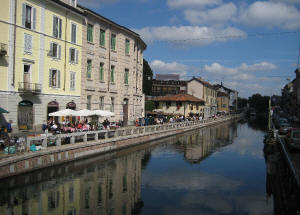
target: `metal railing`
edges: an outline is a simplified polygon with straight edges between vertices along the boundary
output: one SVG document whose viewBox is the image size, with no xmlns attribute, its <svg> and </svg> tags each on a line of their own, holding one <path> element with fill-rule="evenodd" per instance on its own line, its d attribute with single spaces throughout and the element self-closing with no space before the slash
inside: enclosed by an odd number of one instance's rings
<svg viewBox="0 0 300 215">
<path fill-rule="evenodd" d="M 19 92 L 28 93 L 41 93 L 41 84 L 34 83 L 24 82 L 19 82 L 18 85 L 18 90 Z"/>
<path fill-rule="evenodd" d="M 40 142 L 43 150 L 50 146 L 54 141 L 56 147 L 60 147 L 63 143 L 76 144 L 80 142 L 82 143 L 86 143 L 90 140 L 99 142 L 99 144 L 103 144 L 109 141 L 109 139 L 113 141 L 123 140 L 127 139 L 134 138 L 146 135 L 158 133 L 164 133 L 180 129 L 193 129 L 203 127 L 211 124 L 241 117 L 241 115 L 235 115 L 233 116 L 224 117 L 216 119 L 209 119 L 194 121 L 188 121 L 173 123 L 169 123 L 156 125 L 137 127 L 133 127 L 121 128 L 114 130 L 107 130 L 93 131 L 81 132 L 58 134 L 46 133 L 39 136 L 31 137 L 27 137 L 26 144 L 26 151 L 29 151 L 31 144 L 35 142 Z"/>
</svg>

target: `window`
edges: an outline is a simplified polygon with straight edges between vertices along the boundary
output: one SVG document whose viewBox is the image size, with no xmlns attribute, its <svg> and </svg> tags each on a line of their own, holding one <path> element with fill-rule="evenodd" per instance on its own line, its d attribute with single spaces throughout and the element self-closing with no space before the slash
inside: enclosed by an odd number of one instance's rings
<svg viewBox="0 0 300 215">
<path fill-rule="evenodd" d="M 90 203 L 89 205 L 90 201 L 90 192 L 91 188 L 89 187 L 85 189 L 84 201 L 85 209 L 89 209 L 90 207 Z"/>
<path fill-rule="evenodd" d="M 91 79 L 92 67 L 92 60 L 87 60 L 87 79 L 90 80 Z"/>
<path fill-rule="evenodd" d="M 127 191 L 127 177 L 125 174 L 123 177 L 123 193 Z"/>
<path fill-rule="evenodd" d="M 49 76 L 49 87 L 58 88 L 60 88 L 60 71 L 56 69 L 50 69 Z"/>
<path fill-rule="evenodd" d="M 115 34 L 111 34 L 111 50 L 115 51 L 116 49 L 116 35 Z"/>
<path fill-rule="evenodd" d="M 102 81 L 104 80 L 104 63 L 100 63 L 99 76 L 99 80 Z"/>
<path fill-rule="evenodd" d="M 115 71 L 115 66 L 111 66 L 110 80 L 111 83 L 114 83 L 114 71 L 115 73 L 114 69 Z"/>
<path fill-rule="evenodd" d="M 76 38 L 77 40 L 76 35 L 76 31 L 77 27 L 76 24 L 72 23 L 71 28 L 71 41 L 72 43 L 76 43 Z"/>
<path fill-rule="evenodd" d="M 51 56 L 55 58 L 60 59 L 61 57 L 61 46 L 56 43 L 51 43 L 50 46 L 50 56 Z"/>
<path fill-rule="evenodd" d="M 74 188 L 72 184 L 69 188 L 69 202 L 73 202 L 74 200 Z"/>
<path fill-rule="evenodd" d="M 98 206 L 101 206 L 102 204 L 102 185 L 100 182 L 98 185 Z"/>
<path fill-rule="evenodd" d="M 104 96 L 102 96 L 100 97 L 99 108 L 100 110 L 104 110 Z"/>
<path fill-rule="evenodd" d="M 87 98 L 87 109 L 90 110 L 91 110 L 91 100 L 92 96 L 90 95 L 88 95 Z"/>
<path fill-rule="evenodd" d="M 62 35 L 62 19 L 58 18 L 60 17 L 54 16 L 53 17 L 53 37 L 60 39 L 61 39 Z"/>
<path fill-rule="evenodd" d="M 124 78 L 124 84 L 128 85 L 129 71 L 128 69 L 125 69 Z"/>
<path fill-rule="evenodd" d="M 35 30 L 36 28 L 36 8 L 34 8 L 31 6 L 24 3 L 23 2 L 22 9 L 22 26 L 26 28 Z"/>
<path fill-rule="evenodd" d="M 111 98 L 111 106 L 110 111 L 113 112 L 114 112 L 115 99 L 112 97 Z"/>
<path fill-rule="evenodd" d="M 78 64 L 78 50 L 74 48 L 70 48 L 69 51 L 69 62 L 72 63 Z"/>
<path fill-rule="evenodd" d="M 105 47 L 105 30 L 101 29 L 100 30 L 100 46 Z"/>
<path fill-rule="evenodd" d="M 88 23 L 87 32 L 87 41 L 92 43 L 93 41 L 93 25 L 89 24 Z"/>
<path fill-rule="evenodd" d="M 111 178 L 109 181 L 109 199 L 112 199 L 113 195 L 112 189 L 113 183 Z"/>
<path fill-rule="evenodd" d="M 130 42 L 127 38 L 125 41 L 125 54 L 128 55 L 129 55 L 130 43 Z"/>
<path fill-rule="evenodd" d="M 28 54 L 32 54 L 32 35 L 26 34 L 24 34 L 24 53 Z"/>
<path fill-rule="evenodd" d="M 70 72 L 70 90 L 75 90 L 76 77 L 76 73 L 74 72 Z"/>
</svg>

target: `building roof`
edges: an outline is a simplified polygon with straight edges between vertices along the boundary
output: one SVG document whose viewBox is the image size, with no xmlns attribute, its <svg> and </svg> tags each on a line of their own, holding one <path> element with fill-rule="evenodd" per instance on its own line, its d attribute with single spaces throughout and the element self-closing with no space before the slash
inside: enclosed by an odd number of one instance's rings
<svg viewBox="0 0 300 215">
<path fill-rule="evenodd" d="M 222 88 L 227 91 L 230 92 L 235 92 L 235 90 L 233 90 L 224 86 L 222 85 L 224 84 L 219 85 L 221 84 L 217 84 L 213 86 L 216 88 L 214 89 L 218 89 L 217 90 L 221 88 Z"/>
<path fill-rule="evenodd" d="M 191 95 L 187 94 L 176 94 L 178 95 L 163 96 L 154 98 L 153 101 L 167 101 L 190 102 L 200 103 L 204 103 L 204 101 L 203 100 Z"/>
<path fill-rule="evenodd" d="M 156 74 L 156 80 L 161 80 L 165 81 L 166 80 L 172 80 L 179 81 L 180 75 L 176 74 Z"/>
<path fill-rule="evenodd" d="M 84 15 L 83 11 L 80 10 L 68 4 L 67 4 L 64 2 L 60 0 L 51 0 L 51 1 L 64 7 L 77 13 L 83 16 L 84 16 Z"/>
<path fill-rule="evenodd" d="M 207 87 L 212 88 L 213 88 L 213 84 L 212 86 L 209 82 L 205 81 L 201 78 L 198 78 L 194 77 L 189 81 L 187 82 L 190 82 L 194 80 L 199 81 L 197 82 L 201 83 Z"/>
</svg>

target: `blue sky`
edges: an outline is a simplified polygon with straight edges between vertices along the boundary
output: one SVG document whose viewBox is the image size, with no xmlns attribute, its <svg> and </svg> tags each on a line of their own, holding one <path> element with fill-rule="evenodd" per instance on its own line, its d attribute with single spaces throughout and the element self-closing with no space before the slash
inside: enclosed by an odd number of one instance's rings
<svg viewBox="0 0 300 215">
<path fill-rule="evenodd" d="M 255 93 L 265 95 L 280 94 L 282 87 L 288 82 L 287 78 L 294 79 L 297 65 L 300 42 L 300 0 L 272 0 L 258 1 L 250 0 L 238 1 L 216 0 L 79 0 L 79 3 L 118 23 L 139 33 L 148 46 L 143 57 L 149 62 L 154 74 L 161 73 L 173 73 L 180 74 L 182 79 L 189 79 L 193 76 L 202 77 L 213 84 L 223 82 L 225 86 L 238 90 L 241 97 L 248 97 Z"/>
</svg>

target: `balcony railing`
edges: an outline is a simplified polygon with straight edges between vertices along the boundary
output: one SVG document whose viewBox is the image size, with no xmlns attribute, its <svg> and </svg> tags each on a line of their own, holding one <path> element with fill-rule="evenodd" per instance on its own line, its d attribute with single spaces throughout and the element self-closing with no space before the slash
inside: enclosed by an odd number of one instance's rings
<svg viewBox="0 0 300 215">
<path fill-rule="evenodd" d="M 18 85 L 18 91 L 22 93 L 41 93 L 41 84 L 34 83 L 24 82 L 19 82 Z"/>
</svg>

